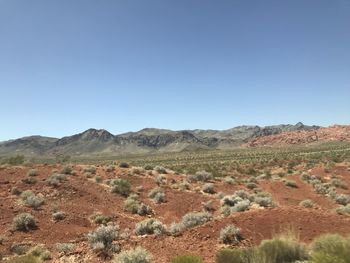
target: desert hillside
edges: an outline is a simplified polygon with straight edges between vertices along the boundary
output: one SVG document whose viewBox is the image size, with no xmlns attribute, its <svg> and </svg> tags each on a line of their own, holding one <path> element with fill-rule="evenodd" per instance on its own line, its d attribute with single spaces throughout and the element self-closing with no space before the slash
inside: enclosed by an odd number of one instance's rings
<svg viewBox="0 0 350 263">
<path fill-rule="evenodd" d="M 264 136 L 252 139 L 251 141 L 245 145 L 249 147 L 266 146 L 275 146 L 298 145 L 302 145 L 314 143 L 331 142 L 337 141 L 344 142 L 350 142 L 350 126 L 342 125 L 335 125 L 326 128 L 322 128 L 313 130 L 303 130 L 288 132 L 283 132 L 279 134 L 273 135 Z"/>
<path fill-rule="evenodd" d="M 53 156 L 61 154 L 72 155 L 105 155 L 128 154 L 136 154 L 166 152 L 175 152 L 199 150 L 232 149 L 255 138 L 263 136 L 278 134 L 289 131 L 305 131 L 316 130 L 320 128 L 319 126 L 311 126 L 305 125 L 300 122 L 294 125 L 289 124 L 268 126 L 263 127 L 257 126 L 240 126 L 225 130 L 188 130 L 176 131 L 161 129 L 154 129 L 148 128 L 135 132 L 131 132 L 123 134 L 115 135 L 105 130 L 89 129 L 81 133 L 61 138 L 55 138 L 39 136 L 31 136 L 3 142 L 0 143 L 0 155 L 10 155 L 19 154 L 35 156 Z"/>
<path fill-rule="evenodd" d="M 321 163 L 311 166 L 306 162 L 294 164 L 282 161 L 266 166 L 243 164 L 235 169 L 231 168 L 227 176 L 214 178 L 210 173 L 202 171 L 192 174 L 179 173 L 160 167 L 130 167 L 125 163 L 102 165 L 62 165 L 2 166 L 0 170 L 0 217 L 1 233 L 0 254 L 4 259 L 19 254 L 38 253 L 38 245 L 41 250 L 39 256 L 57 262 L 110 262 L 106 255 L 113 257 L 121 251 L 140 246 L 150 252 L 155 263 L 167 263 L 175 256 L 190 252 L 203 258 L 209 263 L 215 262 L 216 253 L 222 248 L 247 247 L 259 244 L 262 240 L 271 238 L 274 234 L 288 231 L 292 228 L 300 237 L 302 242 L 308 243 L 323 233 L 335 233 L 346 234 L 350 233 L 350 217 L 345 215 L 350 183 L 350 163 L 327 164 Z M 114 253 L 109 246 L 97 250 L 97 244 L 92 237 L 94 231 L 101 231 L 118 231 L 110 244 L 117 249 Z M 220 240 L 221 230 L 230 225 L 239 229 L 239 238 L 232 243 Z M 20 218 L 25 213 L 34 221 L 24 221 Z"/>
</svg>

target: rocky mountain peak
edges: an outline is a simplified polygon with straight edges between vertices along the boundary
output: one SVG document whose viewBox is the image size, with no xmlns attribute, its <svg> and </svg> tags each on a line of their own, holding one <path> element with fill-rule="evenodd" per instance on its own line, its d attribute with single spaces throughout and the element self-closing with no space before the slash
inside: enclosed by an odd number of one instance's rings
<svg viewBox="0 0 350 263">
<path fill-rule="evenodd" d="M 225 130 L 183 130 L 177 131 L 164 129 L 150 128 L 146 128 L 136 132 L 130 132 L 118 135 L 114 135 L 103 129 L 95 129 L 91 128 L 81 133 L 59 139 L 36 136 L 22 138 L 5 143 L 0 143 L 0 155 L 7 155 L 20 152 L 28 155 L 43 154 L 51 155 L 60 154 L 82 155 L 99 154 L 110 154 L 143 153 L 159 151 L 180 151 L 192 149 L 230 149 L 264 136 L 275 135 L 285 132 L 300 131 L 311 131 L 321 128 L 317 126 L 307 126 L 300 122 L 295 125 L 278 125 L 261 127 L 254 125 L 244 125 Z"/>
</svg>

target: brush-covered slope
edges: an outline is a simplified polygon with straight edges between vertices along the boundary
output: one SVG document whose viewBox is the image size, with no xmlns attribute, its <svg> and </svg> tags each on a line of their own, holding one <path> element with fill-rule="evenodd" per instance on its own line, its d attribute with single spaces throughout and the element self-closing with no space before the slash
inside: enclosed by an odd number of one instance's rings
<svg viewBox="0 0 350 263">
<path fill-rule="evenodd" d="M 49 155 L 64 154 L 77 155 L 120 154 L 134 154 L 154 152 L 169 152 L 190 151 L 202 149 L 227 149 L 239 146 L 252 140 L 263 136 L 280 134 L 284 132 L 303 131 L 312 131 L 320 128 L 317 126 L 307 126 L 300 123 L 294 125 L 279 125 L 262 127 L 256 126 L 241 126 L 226 130 L 189 130 L 175 131 L 163 129 L 146 128 L 137 132 L 131 132 L 118 135 L 114 135 L 105 130 L 90 129 L 81 133 L 59 139 L 37 136 L 26 137 L 18 139 L 0 143 L 0 155 L 20 154 L 29 155 Z"/>
</svg>

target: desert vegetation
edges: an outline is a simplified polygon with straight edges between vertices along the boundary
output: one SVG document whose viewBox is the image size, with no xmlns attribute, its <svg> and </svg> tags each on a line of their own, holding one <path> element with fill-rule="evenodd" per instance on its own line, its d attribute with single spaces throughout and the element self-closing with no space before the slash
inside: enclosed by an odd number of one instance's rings
<svg viewBox="0 0 350 263">
<path fill-rule="evenodd" d="M 340 250 L 335 254 L 324 245 L 331 241 L 339 247 L 348 245 L 350 206 L 350 193 L 348 189 L 350 174 L 349 155 L 347 150 L 336 144 L 331 150 L 325 146 L 305 149 L 243 149 L 236 152 L 215 152 L 181 153 L 122 158 L 116 161 L 106 160 L 97 161 L 79 160 L 80 164 L 28 164 L 4 165 L 0 167 L 1 180 L 9 182 L 0 184 L 7 201 L 2 205 L 4 213 L 0 223 L 6 228 L 0 239 L 0 252 L 6 260 L 27 260 L 35 262 L 72 258 L 83 260 L 86 256 L 97 262 L 261 262 L 256 258 L 264 258 L 265 262 L 337 262 L 348 255 Z M 271 239 L 271 233 L 280 232 L 291 224 L 301 239 L 277 235 Z M 333 236 L 321 236 L 325 232 L 341 234 Z M 23 237 L 31 237 L 31 243 L 22 242 Z M 35 183 L 30 183 L 27 178 L 35 178 Z M 332 261 L 323 261 L 326 254 Z M 317 217 L 317 224 L 309 223 Z"/>
<path fill-rule="evenodd" d="M 317 238 L 308 246 L 302 243 L 296 239 L 288 235 L 284 236 L 278 236 L 270 240 L 264 240 L 259 244 L 261 245 L 250 248 L 238 249 L 240 248 L 232 249 L 223 249 L 218 252 L 216 256 L 216 263 L 222 263 L 235 262 L 242 263 L 269 262 L 273 263 L 286 262 L 326 263 L 337 262 L 348 262 L 350 254 L 349 253 L 349 249 L 350 243 L 349 238 L 333 234 L 326 234 Z"/>
</svg>

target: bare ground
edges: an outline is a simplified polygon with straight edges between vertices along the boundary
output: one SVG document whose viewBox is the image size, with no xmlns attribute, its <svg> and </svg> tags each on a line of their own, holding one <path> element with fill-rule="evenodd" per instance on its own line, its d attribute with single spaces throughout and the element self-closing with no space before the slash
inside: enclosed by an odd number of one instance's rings
<svg viewBox="0 0 350 263">
<path fill-rule="evenodd" d="M 214 195 L 205 194 L 199 191 L 195 191 L 196 185 L 193 185 L 190 191 L 180 191 L 171 187 L 173 183 L 182 181 L 184 176 L 171 173 L 167 175 L 168 183 L 163 188 L 166 194 L 166 203 L 156 204 L 147 197 L 147 192 L 157 186 L 153 175 L 130 175 L 129 169 L 118 168 L 112 172 L 106 172 L 103 167 L 97 167 L 97 174 L 105 179 L 120 178 L 126 178 L 131 182 L 133 191 L 139 186 L 143 186 L 144 190 L 140 196 L 142 201 L 151 206 L 154 211 L 154 216 L 168 226 L 173 222 L 181 221 L 182 216 L 189 212 L 202 210 L 202 203 L 211 199 L 217 210 L 214 214 L 214 219 L 208 223 L 185 231 L 179 236 L 135 236 L 133 233 L 128 241 L 121 241 L 122 250 L 140 245 L 144 247 L 152 253 L 155 262 L 169 262 L 175 255 L 187 252 L 202 256 L 206 262 L 214 262 L 216 251 L 223 246 L 218 240 L 220 230 L 228 224 L 234 224 L 240 228 L 244 239 L 239 246 L 248 246 L 259 244 L 261 240 L 270 238 L 275 234 L 292 229 L 300 235 L 300 239 L 307 243 L 317 236 L 323 233 L 338 233 L 346 235 L 350 233 L 350 217 L 346 215 L 339 215 L 334 210 L 337 206 L 334 201 L 326 197 L 315 193 L 310 185 L 299 179 L 299 174 L 290 175 L 286 178 L 296 181 L 298 188 L 287 187 L 282 181 L 259 181 L 258 186 L 271 194 L 278 206 L 274 208 L 256 209 L 240 213 L 236 213 L 226 218 L 221 216 L 219 212 L 219 199 Z M 32 246 L 43 243 L 52 253 L 53 258 L 52 262 L 102 262 L 103 260 L 95 255 L 90 248 L 86 240 L 86 234 L 98 227 L 88 218 L 95 213 L 102 213 L 112 217 L 113 221 L 123 229 L 128 228 L 133 231 L 136 223 L 144 219 L 144 217 L 127 212 L 123 210 L 125 198 L 110 192 L 110 188 L 103 184 L 98 184 L 92 179 L 88 179 L 83 173 L 83 166 L 78 165 L 73 167 L 77 174 L 71 176 L 60 186 L 56 188 L 47 185 L 45 180 L 53 171 L 62 169 L 57 165 L 36 165 L 38 183 L 31 185 L 25 184 L 21 180 L 26 177 L 29 168 L 23 167 L 0 167 L 0 234 L 6 237 L 5 241 L 0 245 L 0 254 L 5 257 L 13 255 L 9 248 L 14 244 L 28 244 Z M 11 188 L 15 186 L 22 190 L 31 190 L 45 198 L 45 204 L 37 210 L 24 206 L 18 196 L 11 194 Z M 37 229 L 26 232 L 13 231 L 11 227 L 13 217 L 22 212 L 31 212 L 38 221 Z M 231 194 L 238 189 L 245 189 L 244 185 L 230 185 L 221 181 L 214 181 L 215 191 Z M 57 243 L 66 243 L 72 242 L 77 244 L 75 251 L 69 256 L 64 256 L 57 253 L 54 248 Z M 350 185 L 350 173 L 347 165 L 338 165 L 331 171 L 345 182 Z M 56 222 L 52 219 L 52 211 L 55 207 L 65 212 L 67 216 L 64 220 Z M 317 204 L 315 208 L 309 209 L 299 207 L 299 202 L 306 199 L 311 199 Z M 327 179 L 328 174 L 321 168 L 312 169 L 309 174 L 318 174 Z M 349 189 L 341 191 L 349 195 Z"/>
</svg>

